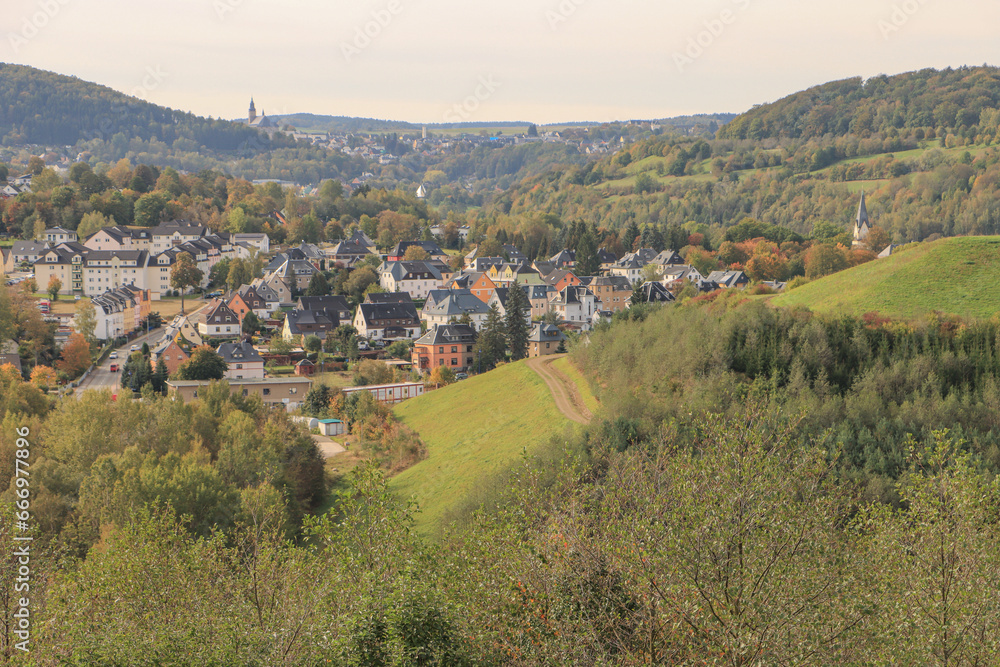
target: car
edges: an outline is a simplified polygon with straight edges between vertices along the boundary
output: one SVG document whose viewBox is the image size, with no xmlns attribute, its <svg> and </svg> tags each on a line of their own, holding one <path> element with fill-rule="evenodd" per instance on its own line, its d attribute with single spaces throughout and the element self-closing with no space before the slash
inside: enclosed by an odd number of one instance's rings
<svg viewBox="0 0 1000 667">
<path fill-rule="evenodd" d="M 130 348 L 130 352 L 134 352 L 139 350 L 140 349 L 139 345 L 135 344 L 133 344 Z"/>
<path fill-rule="evenodd" d="M 110 359 L 116 359 L 118 358 L 118 354 L 117 351 L 113 351 L 109 356 Z"/>
<path fill-rule="evenodd" d="M 119 367 L 118 364 L 111 364 L 110 368 L 110 372 L 115 373 L 119 371 Z"/>
<path fill-rule="evenodd" d="M 385 342 L 381 340 L 378 340 L 373 343 L 373 348 L 378 350 L 379 349 L 383 349 L 385 346 Z"/>
<path fill-rule="evenodd" d="M 463 380 L 468 379 L 468 377 L 467 373 L 461 372 L 455 374 L 455 379 L 458 380 Z"/>
<path fill-rule="evenodd" d="M 362 351 L 367 351 L 369 348 L 367 341 L 359 341 L 358 344 L 358 349 Z"/>
</svg>

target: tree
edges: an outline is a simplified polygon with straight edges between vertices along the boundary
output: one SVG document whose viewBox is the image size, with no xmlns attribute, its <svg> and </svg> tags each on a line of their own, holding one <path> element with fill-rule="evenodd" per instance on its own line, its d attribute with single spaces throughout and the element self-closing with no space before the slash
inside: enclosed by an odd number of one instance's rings
<svg viewBox="0 0 1000 667">
<path fill-rule="evenodd" d="M 170 285 L 175 289 L 179 290 L 181 295 L 181 313 L 184 314 L 184 295 L 186 290 L 198 286 L 201 282 L 204 275 L 202 270 L 198 268 L 192 255 L 187 252 L 182 252 L 176 258 L 171 271 Z"/>
<path fill-rule="evenodd" d="M 163 218 L 166 211 L 167 203 L 167 199 L 162 193 L 152 193 L 144 194 L 136 201 L 134 209 L 134 221 L 137 226 L 148 227 L 156 226 Z"/>
<path fill-rule="evenodd" d="M 88 237 L 97 232 L 102 228 L 108 226 L 113 226 L 116 222 L 112 219 L 110 220 L 100 212 L 93 211 L 84 214 L 76 230 L 79 238 L 82 242 Z"/>
<path fill-rule="evenodd" d="M 864 247 L 877 254 L 886 249 L 891 244 L 892 239 L 888 232 L 883 227 L 873 227 L 863 242 Z"/>
<path fill-rule="evenodd" d="M 640 270 L 643 282 L 658 282 L 663 279 L 663 275 L 658 267 L 653 264 L 647 264 Z"/>
<path fill-rule="evenodd" d="M 61 291 L 63 285 L 61 280 L 54 275 L 51 275 L 49 281 L 48 280 L 47 291 L 53 301 L 58 300 L 60 289 Z"/>
<path fill-rule="evenodd" d="M 597 275 L 600 269 L 600 262 L 596 240 L 590 230 L 588 229 L 581 237 L 577 245 L 576 256 L 576 274 L 580 276 L 593 276 Z"/>
<path fill-rule="evenodd" d="M 158 360 L 151 380 L 154 391 L 161 393 L 165 393 L 167 388 L 166 383 L 169 378 L 168 370 L 165 364 L 163 357 L 161 356 Z"/>
<path fill-rule="evenodd" d="M 28 294 L 35 294 L 38 290 L 37 282 L 35 278 L 32 277 L 27 279 L 21 283 L 23 291 Z"/>
<path fill-rule="evenodd" d="M 306 291 L 306 296 L 325 296 L 330 294 L 331 289 L 328 281 L 323 272 L 317 272 L 312 277 Z"/>
<path fill-rule="evenodd" d="M 404 260 L 409 261 L 425 261 L 430 260 L 431 256 L 421 245 L 412 245 L 407 248 L 404 255 Z"/>
<path fill-rule="evenodd" d="M 256 334 L 265 328 L 260 319 L 252 310 L 244 316 L 241 328 L 242 333 L 251 336 Z"/>
<path fill-rule="evenodd" d="M 774 281 L 783 280 L 787 273 L 787 263 L 782 257 L 768 248 L 769 244 L 760 243 L 756 252 L 746 263 L 746 273 L 753 281 Z"/>
<path fill-rule="evenodd" d="M 31 373 L 30 378 L 31 383 L 38 387 L 41 391 L 45 392 L 49 389 L 57 386 L 58 382 L 58 377 L 56 371 L 49 366 L 39 365 L 34 367 Z"/>
<path fill-rule="evenodd" d="M 253 280 L 252 275 L 252 270 L 249 264 L 243 258 L 236 258 L 231 261 L 228 273 L 226 277 L 226 284 L 230 291 L 236 291 L 242 286 L 249 283 Z"/>
<path fill-rule="evenodd" d="M 835 246 L 828 243 L 816 243 L 807 251 L 805 264 L 806 276 L 811 279 L 822 277 L 845 269 L 849 266 L 845 248 L 839 244 Z"/>
<path fill-rule="evenodd" d="M 488 311 L 487 317 L 480 331 L 474 350 L 477 365 L 477 369 L 491 369 L 498 363 L 506 359 L 507 344 L 503 318 L 496 304 L 492 304 Z"/>
<path fill-rule="evenodd" d="M 367 288 L 373 284 L 377 284 L 379 279 L 377 273 L 371 268 L 366 266 L 353 270 L 345 284 L 345 290 L 355 303 L 360 303 Z"/>
<path fill-rule="evenodd" d="M 322 348 L 322 341 L 317 335 L 309 335 L 305 337 L 303 345 L 305 350 L 311 353 L 318 353 Z"/>
<path fill-rule="evenodd" d="M 442 386 L 446 386 L 455 382 L 455 375 L 453 371 L 450 367 L 441 365 L 434 368 L 430 376 L 430 382 L 434 384 L 438 387 Z"/>
<path fill-rule="evenodd" d="M 212 266 L 209 272 L 209 286 L 214 288 L 227 287 L 227 280 L 232 262 L 230 258 L 226 257 L 219 260 L 216 264 Z"/>
<path fill-rule="evenodd" d="M 276 355 L 286 355 L 290 354 L 293 348 L 291 343 L 279 335 L 271 339 L 269 346 L 269 352 Z"/>
<path fill-rule="evenodd" d="M 203 345 L 196 348 L 192 353 L 191 357 L 179 367 L 176 375 L 178 380 L 222 380 L 229 366 L 220 355 L 207 345 Z"/>
<path fill-rule="evenodd" d="M 516 361 L 525 358 L 528 353 L 528 340 L 530 333 L 530 326 L 526 318 L 531 308 L 526 294 L 516 279 L 508 293 L 508 297 L 505 306 L 506 313 L 505 326 L 506 337 L 512 360 Z"/>
<path fill-rule="evenodd" d="M 90 345 L 82 333 L 73 333 L 62 351 L 61 360 L 57 362 L 56 367 L 74 379 L 80 375 L 90 367 L 92 363 Z"/>
</svg>

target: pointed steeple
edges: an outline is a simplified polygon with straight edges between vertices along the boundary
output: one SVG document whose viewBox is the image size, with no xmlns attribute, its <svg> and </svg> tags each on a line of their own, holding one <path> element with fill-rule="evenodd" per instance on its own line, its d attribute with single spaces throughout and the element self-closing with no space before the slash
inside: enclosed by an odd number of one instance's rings
<svg viewBox="0 0 1000 667">
<path fill-rule="evenodd" d="M 866 205 L 866 196 L 863 190 L 862 193 L 856 220 L 856 226 L 859 230 L 862 226 L 867 225 L 870 229 L 871 223 Z"/>
<path fill-rule="evenodd" d="M 251 98 L 251 102 L 250 104 L 248 117 L 249 123 L 253 123 L 256 118 L 256 110 L 253 98 Z"/>
</svg>

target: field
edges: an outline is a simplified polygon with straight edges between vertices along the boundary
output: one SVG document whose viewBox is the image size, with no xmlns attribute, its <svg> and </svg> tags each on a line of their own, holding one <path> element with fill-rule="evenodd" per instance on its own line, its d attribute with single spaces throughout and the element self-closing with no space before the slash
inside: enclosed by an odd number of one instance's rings
<svg viewBox="0 0 1000 667">
<path fill-rule="evenodd" d="M 820 313 L 860 315 L 869 312 L 900 318 L 914 318 L 936 311 L 971 318 L 989 318 L 1000 312 L 1000 282 L 996 279 L 1000 268 L 1000 237 L 960 237 L 913 245 L 886 259 L 873 261 L 818 280 L 771 299 L 772 305 L 790 307 L 803 306 Z"/>
<path fill-rule="evenodd" d="M 391 488 L 402 498 L 415 497 L 422 511 L 417 515 L 418 529 L 425 534 L 437 534 L 454 520 L 460 518 L 489 499 L 490 492 L 504 482 L 505 474 L 525 455 L 550 455 L 553 436 L 565 435 L 573 426 L 556 408 L 555 403 L 543 380 L 523 363 L 511 364 L 408 401 L 396 407 L 395 414 L 418 433 L 427 447 L 428 457 L 391 480 Z M 591 395 L 584 382 L 584 397 Z"/>
</svg>

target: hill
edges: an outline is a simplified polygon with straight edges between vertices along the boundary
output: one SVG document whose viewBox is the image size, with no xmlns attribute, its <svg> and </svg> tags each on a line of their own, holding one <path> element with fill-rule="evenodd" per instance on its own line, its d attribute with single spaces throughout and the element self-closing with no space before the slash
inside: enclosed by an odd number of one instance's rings
<svg viewBox="0 0 1000 667">
<path fill-rule="evenodd" d="M 268 142 L 254 130 L 229 121 L 208 119 L 156 105 L 97 84 L 31 67 L 0 63 L 0 97 L 6 101 L 0 110 L 0 136 L 4 145 L 38 144 L 73 145 L 80 141 L 94 139 L 109 140 L 118 135 L 126 141 L 137 139 L 148 141 L 153 139 L 171 145 L 182 139 L 211 150 L 235 151 L 252 140 Z"/>
<path fill-rule="evenodd" d="M 389 486 L 402 498 L 415 497 L 422 511 L 418 516 L 418 526 L 422 532 L 433 534 L 490 500 L 490 495 L 505 481 L 507 473 L 524 456 L 554 457 L 560 455 L 563 441 L 557 438 L 572 428 L 569 420 L 560 413 L 544 381 L 523 362 L 508 365 L 403 403 L 395 409 L 395 414 L 417 432 L 427 447 L 427 458 L 395 477 Z M 578 383 L 585 401 L 593 401 L 584 383 Z"/>
<path fill-rule="evenodd" d="M 871 312 L 890 317 L 913 318 L 935 311 L 972 318 L 989 318 L 1000 312 L 1000 283 L 996 279 L 1000 264 L 1000 236 L 951 238 L 912 246 L 888 258 L 867 263 L 815 281 L 771 299 L 773 305 L 790 307 L 803 306 L 817 313 L 860 315 Z"/>
<path fill-rule="evenodd" d="M 929 69 L 892 76 L 881 75 L 867 80 L 857 77 L 828 83 L 799 92 L 772 103 L 760 105 L 734 119 L 718 133 L 719 138 L 758 140 L 768 138 L 820 138 L 828 134 L 842 136 L 851 133 L 862 136 L 907 128 L 939 127 L 960 129 L 977 125 L 983 111 L 1000 107 L 1000 68 L 982 66 L 940 70 Z"/>
</svg>

